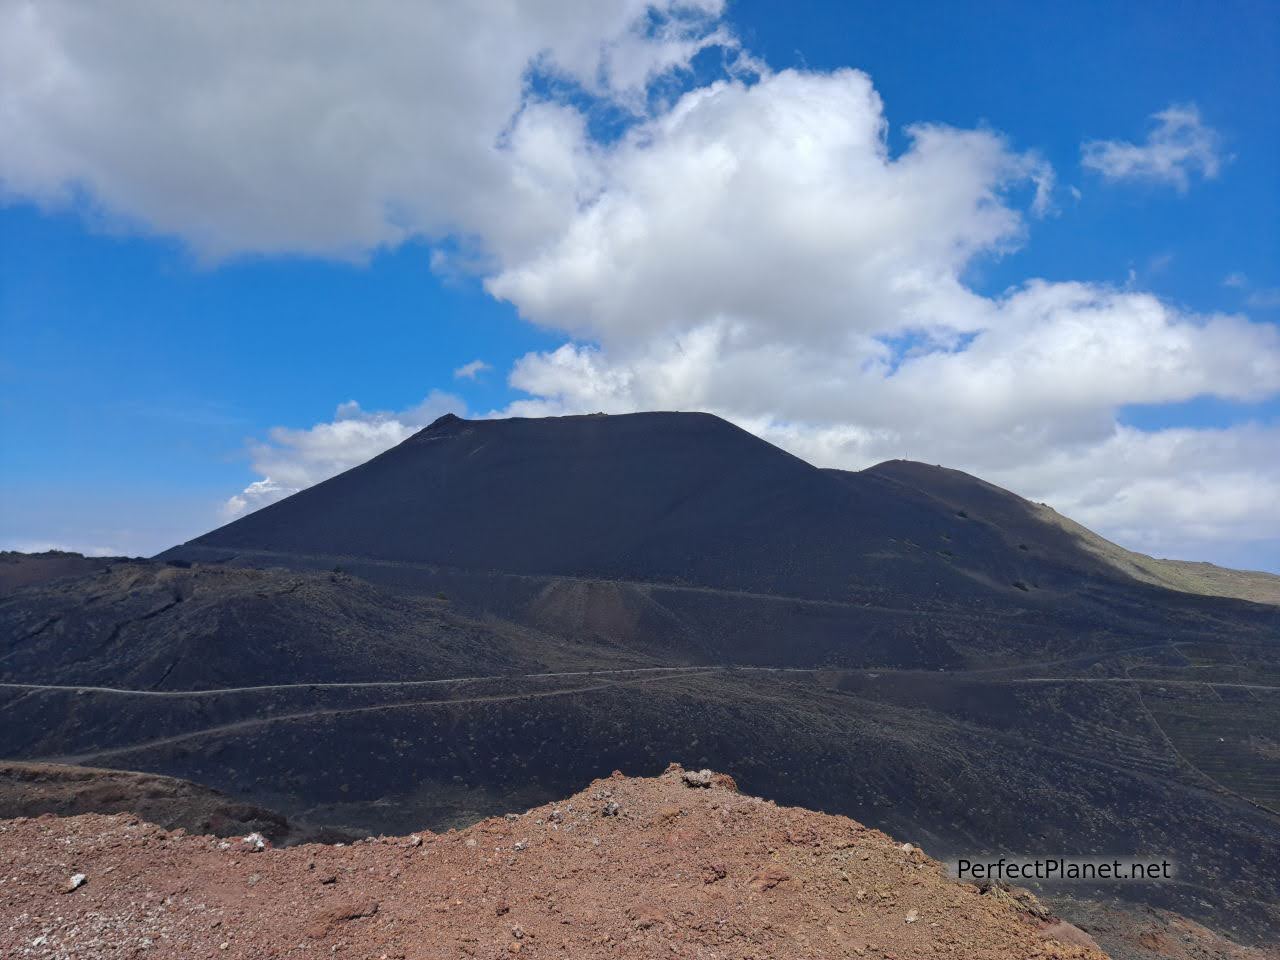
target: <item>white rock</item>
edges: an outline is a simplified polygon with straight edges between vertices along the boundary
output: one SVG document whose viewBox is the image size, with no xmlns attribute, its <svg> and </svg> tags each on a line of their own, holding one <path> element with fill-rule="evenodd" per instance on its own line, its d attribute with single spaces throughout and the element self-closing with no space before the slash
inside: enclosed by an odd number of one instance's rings
<svg viewBox="0 0 1280 960">
<path fill-rule="evenodd" d="M 250 852 L 258 852 L 264 850 L 267 845 L 266 839 L 260 832 L 253 832 L 243 838 L 243 843 Z"/>
</svg>

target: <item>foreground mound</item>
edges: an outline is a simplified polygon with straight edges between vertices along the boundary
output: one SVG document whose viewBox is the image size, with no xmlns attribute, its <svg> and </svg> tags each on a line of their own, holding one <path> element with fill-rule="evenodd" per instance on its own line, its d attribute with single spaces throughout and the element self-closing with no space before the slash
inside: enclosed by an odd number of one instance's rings
<svg viewBox="0 0 1280 960">
<path fill-rule="evenodd" d="M 213 957 L 342 956 L 431 960 L 462 957 L 696 957 L 787 958 L 952 956 L 975 960 L 1042 958 L 1101 960 L 1106 956 L 1073 927 L 1019 908 L 1036 902 L 948 881 L 935 861 L 851 820 L 784 807 L 738 794 L 726 778 L 685 773 L 675 766 L 658 779 L 601 779 L 569 801 L 440 835 L 363 841 L 347 846 L 255 850 L 257 843 L 169 833 L 126 816 L 26 819 L 0 823 L 0 858 L 11 865 L 0 891 L 0 954 L 17 957 L 133 957 Z"/>
</svg>

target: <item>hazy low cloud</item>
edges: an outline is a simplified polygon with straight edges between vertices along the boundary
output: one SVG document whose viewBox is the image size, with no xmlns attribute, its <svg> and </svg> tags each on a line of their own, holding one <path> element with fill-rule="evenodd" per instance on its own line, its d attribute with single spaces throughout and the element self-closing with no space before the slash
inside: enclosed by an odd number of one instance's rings
<svg viewBox="0 0 1280 960">
<path fill-rule="evenodd" d="M 1082 164 L 1111 181 L 1129 180 L 1168 184 L 1183 192 L 1188 189 L 1193 174 L 1211 180 L 1218 176 L 1223 163 L 1219 134 L 1202 121 L 1198 108 L 1193 104 L 1171 106 L 1153 116 L 1154 125 L 1143 144 L 1114 140 L 1085 142 L 1082 146 Z"/>
<path fill-rule="evenodd" d="M 1223 279 L 1223 285 L 1236 290 L 1244 294 L 1244 301 L 1247 306 L 1257 309 L 1266 310 L 1280 307 L 1280 288 L 1272 287 L 1255 288 L 1246 275 L 1240 272 L 1233 272 Z"/>
</svg>

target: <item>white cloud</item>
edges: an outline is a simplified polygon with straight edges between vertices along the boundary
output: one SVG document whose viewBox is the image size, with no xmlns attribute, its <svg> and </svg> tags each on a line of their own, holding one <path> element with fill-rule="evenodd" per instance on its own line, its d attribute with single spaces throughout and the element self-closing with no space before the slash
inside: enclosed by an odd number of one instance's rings
<svg viewBox="0 0 1280 960">
<path fill-rule="evenodd" d="M 453 375 L 455 379 L 459 379 L 476 380 L 481 374 L 493 369 L 491 364 L 479 359 L 476 359 L 460 366 L 453 371 Z"/>
<path fill-rule="evenodd" d="M 1246 275 L 1239 271 L 1228 274 L 1223 280 L 1222 284 L 1227 287 L 1237 289 L 1245 289 L 1248 285 L 1248 280 Z"/>
<path fill-rule="evenodd" d="M 466 404 L 457 396 L 433 390 L 420 404 L 399 412 L 366 412 L 354 401 L 343 403 L 337 409 L 333 420 L 304 429 L 272 428 L 266 441 L 251 445 L 252 467 L 262 477 L 228 500 L 223 507 L 224 519 L 231 519 L 245 512 L 258 509 L 366 461 L 403 441 L 445 413 L 466 414 Z"/>
<path fill-rule="evenodd" d="M 0 2 L 0 184 L 7 193 L 60 205 L 85 194 L 106 218 L 180 236 L 210 259 L 252 251 L 354 256 L 413 237 L 508 227 L 503 243 L 518 246 L 573 208 L 581 158 L 560 149 L 582 121 L 578 113 L 538 102 L 527 91 L 531 69 L 627 106 L 642 104 L 644 84 L 683 67 L 705 45 L 733 42 L 716 24 L 723 0 L 617 0 L 516 3 L 492 0 L 419 3 L 408 0 L 316 0 L 302 4 L 128 0 L 86 4 L 65 0 Z"/>
<path fill-rule="evenodd" d="M 601 189 L 556 233 L 547 235 L 533 257 L 509 257 L 487 286 L 538 323 L 605 342 L 665 335 L 711 318 L 733 318 L 734 337 L 745 339 L 784 316 L 797 337 L 825 336 L 840 343 L 859 334 L 909 328 L 935 322 L 941 299 L 958 310 L 945 324 L 964 328 L 968 298 L 956 276 L 979 252 L 996 254 L 1018 243 L 1023 220 L 1000 198 L 1011 187 L 1037 188 L 1050 177 L 1044 164 L 1033 155 L 1013 153 L 996 134 L 931 126 L 911 127 L 912 147 L 901 158 L 889 158 L 881 103 L 867 75 L 855 71 L 815 74 L 786 71 L 751 85 L 726 81 L 688 93 L 667 113 L 640 127 L 599 159 Z"/>
<path fill-rule="evenodd" d="M 1193 104 L 1171 106 L 1153 115 L 1154 125 L 1143 144 L 1114 140 L 1091 140 L 1082 144 L 1082 164 L 1111 181 L 1133 180 L 1167 184 L 1184 193 L 1188 189 L 1193 175 L 1197 174 L 1206 179 L 1216 179 L 1224 162 L 1218 133 L 1202 121 L 1198 108 Z"/>
</svg>

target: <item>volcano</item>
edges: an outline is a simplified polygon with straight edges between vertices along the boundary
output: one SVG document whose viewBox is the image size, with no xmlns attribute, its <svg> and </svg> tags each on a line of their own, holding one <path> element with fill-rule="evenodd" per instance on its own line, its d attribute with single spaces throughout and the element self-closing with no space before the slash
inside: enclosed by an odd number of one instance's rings
<svg viewBox="0 0 1280 960">
<path fill-rule="evenodd" d="M 716 417 L 693 413 L 644 413 L 628 415 L 465 421 L 449 414 L 389 451 L 360 466 L 194 540 L 192 546 L 307 556 L 338 556 L 511 573 L 685 583 L 837 601 L 874 591 L 1026 602 L 1029 583 L 1078 585 L 1081 577 L 1124 579 L 1115 568 L 1071 542 L 1072 538 L 1037 520 L 1031 506 L 999 490 L 999 523 L 953 504 L 973 501 L 973 489 L 940 498 L 928 468 L 899 461 L 856 473 L 819 469 Z"/>
</svg>

